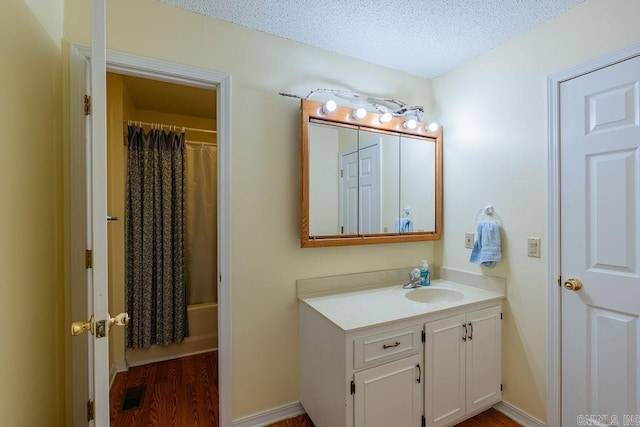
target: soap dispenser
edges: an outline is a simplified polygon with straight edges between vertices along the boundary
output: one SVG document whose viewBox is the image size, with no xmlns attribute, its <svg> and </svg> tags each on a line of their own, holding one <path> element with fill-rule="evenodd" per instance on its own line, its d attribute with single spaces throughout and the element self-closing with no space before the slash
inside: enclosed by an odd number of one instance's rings
<svg viewBox="0 0 640 427">
<path fill-rule="evenodd" d="M 423 286 L 429 286 L 430 284 L 430 272 L 428 263 L 425 259 L 422 262 L 421 270 L 420 268 L 421 284 Z"/>
</svg>

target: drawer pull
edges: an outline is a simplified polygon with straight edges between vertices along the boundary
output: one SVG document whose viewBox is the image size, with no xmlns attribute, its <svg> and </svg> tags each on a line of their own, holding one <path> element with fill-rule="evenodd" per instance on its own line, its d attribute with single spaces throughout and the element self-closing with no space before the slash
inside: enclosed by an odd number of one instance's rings
<svg viewBox="0 0 640 427">
<path fill-rule="evenodd" d="M 390 345 L 385 344 L 382 346 L 384 350 L 385 349 L 397 347 L 401 344 L 399 343 L 401 342 L 397 341 L 393 344 L 388 344 Z"/>
</svg>

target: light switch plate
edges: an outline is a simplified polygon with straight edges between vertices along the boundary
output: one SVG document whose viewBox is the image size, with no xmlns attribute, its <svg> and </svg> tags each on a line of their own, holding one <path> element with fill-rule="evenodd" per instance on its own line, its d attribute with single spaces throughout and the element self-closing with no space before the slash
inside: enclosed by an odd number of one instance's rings
<svg viewBox="0 0 640 427">
<path fill-rule="evenodd" d="M 541 243 L 541 239 L 539 238 L 530 238 L 532 237 L 528 238 L 528 256 L 531 257 L 535 257 L 540 258 Z"/>
<path fill-rule="evenodd" d="M 474 244 L 474 233 L 465 233 L 465 248 L 470 249 L 472 249 Z"/>
</svg>

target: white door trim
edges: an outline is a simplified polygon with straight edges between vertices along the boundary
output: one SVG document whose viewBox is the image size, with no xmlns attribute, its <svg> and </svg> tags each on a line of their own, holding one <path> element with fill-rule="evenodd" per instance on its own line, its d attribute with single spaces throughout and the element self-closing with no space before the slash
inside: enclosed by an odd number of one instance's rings
<svg viewBox="0 0 640 427">
<path fill-rule="evenodd" d="M 218 286 L 219 372 L 219 426 L 232 425 L 232 383 L 231 372 L 232 368 L 231 287 L 231 110 L 231 76 L 225 73 L 128 54 L 106 50 L 106 71 L 199 87 L 216 89 L 217 95 L 218 193 L 218 268 L 220 273 Z M 78 120 L 72 114 L 82 110 L 82 97 L 78 95 L 76 68 L 71 67 L 70 72 L 70 121 Z M 70 135 L 71 162 L 84 161 L 83 157 L 73 155 L 78 144 L 84 144 L 84 135 L 74 131 L 77 127 L 72 125 Z M 89 46 L 71 43 L 70 56 L 79 59 L 89 59 L 91 55 Z M 85 230 L 75 230 L 72 225 L 72 241 L 76 234 Z"/>
<path fill-rule="evenodd" d="M 560 265 L 560 160 L 559 152 L 560 146 L 560 83 L 640 55 L 640 43 L 635 43 L 631 45 L 553 74 L 547 78 L 547 129 L 548 147 L 547 166 L 548 186 L 547 203 L 548 207 L 547 224 L 548 254 L 547 265 L 548 302 L 547 317 L 547 426 L 561 426 L 561 334 L 561 322 L 560 289 L 558 279 L 561 274 Z"/>
</svg>

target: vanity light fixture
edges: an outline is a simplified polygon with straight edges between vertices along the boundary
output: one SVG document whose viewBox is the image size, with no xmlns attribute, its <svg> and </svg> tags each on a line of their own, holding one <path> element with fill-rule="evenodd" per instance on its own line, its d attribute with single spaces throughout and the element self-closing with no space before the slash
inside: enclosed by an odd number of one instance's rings
<svg viewBox="0 0 640 427">
<path fill-rule="evenodd" d="M 357 120 L 360 120 L 365 118 L 367 114 L 367 112 L 363 107 L 359 108 L 352 113 L 352 117 Z"/>
<path fill-rule="evenodd" d="M 336 102 L 333 100 L 329 100 L 323 105 L 322 110 L 324 114 L 328 114 L 333 112 L 336 110 L 337 106 Z"/>
<path fill-rule="evenodd" d="M 431 132 L 436 132 L 439 128 L 439 124 L 436 122 L 431 122 L 427 127 L 427 129 Z"/>
<path fill-rule="evenodd" d="M 414 119 L 409 119 L 403 123 L 403 125 L 406 129 L 410 129 L 412 130 L 416 128 L 417 126 L 417 121 Z"/>
<path fill-rule="evenodd" d="M 393 116 L 392 115 L 390 112 L 386 112 L 381 115 L 380 115 L 379 119 L 380 123 L 386 123 L 391 121 Z"/>
</svg>

